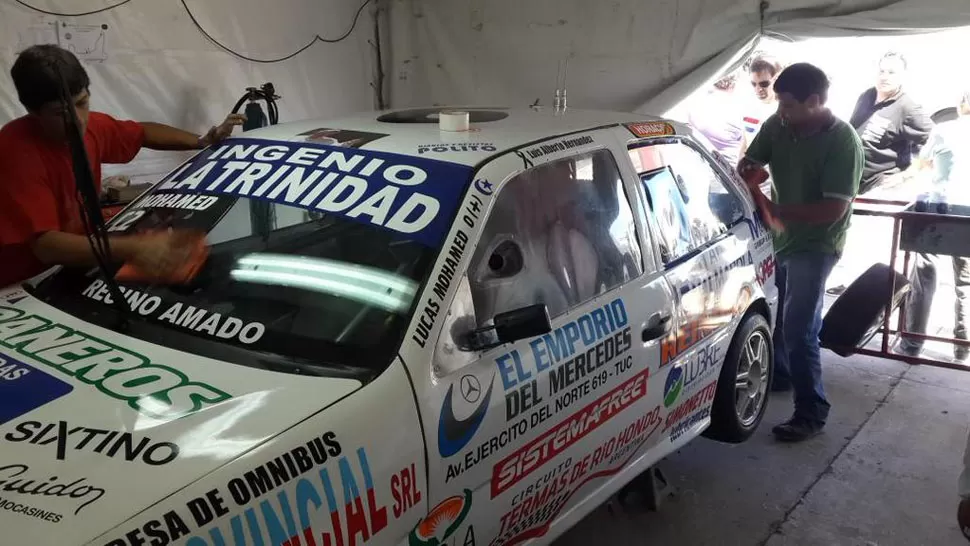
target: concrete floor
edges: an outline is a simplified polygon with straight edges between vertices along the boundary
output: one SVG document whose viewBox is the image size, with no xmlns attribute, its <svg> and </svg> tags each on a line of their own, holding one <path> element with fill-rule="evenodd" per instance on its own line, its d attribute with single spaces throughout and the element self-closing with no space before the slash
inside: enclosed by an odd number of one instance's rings
<svg viewBox="0 0 970 546">
<path fill-rule="evenodd" d="M 970 373 L 929 367 L 913 367 L 894 361 L 857 356 L 846 359 L 824 352 L 824 380 L 833 409 L 824 434 L 799 445 L 778 444 L 771 438 L 770 427 L 790 416 L 791 406 L 789 395 L 773 394 L 763 426 L 746 444 L 727 445 L 700 438 L 672 455 L 660 465 L 676 489 L 658 512 L 602 506 L 556 542 L 556 546 L 599 544 L 672 544 L 688 546 L 890 546 L 967 544 L 955 524 L 957 478 L 961 470 L 970 410 Z"/>
<path fill-rule="evenodd" d="M 766 417 L 757 433 L 743 445 L 724 445 L 700 437 L 659 464 L 676 489 L 656 514 L 643 508 L 625 509 L 603 505 L 556 542 L 556 546 L 667 544 L 683 546 L 937 546 L 968 544 L 954 523 L 958 500 L 956 486 L 966 445 L 970 410 L 970 373 L 856 355 L 846 359 L 823 350 L 824 383 L 833 407 L 825 433 L 801 445 L 775 443 L 769 431 L 773 425 L 791 416 L 790 394 L 773 394 Z M 857 222 L 844 258 L 830 277 L 829 286 L 851 281 L 874 261 L 888 262 L 891 224 L 884 220 Z M 950 336 L 953 322 L 952 272 L 943 266 L 928 330 L 938 335 Z M 952 351 L 949 345 L 928 342 L 925 352 L 937 358 L 947 358 Z M 827 295 L 826 308 L 836 299 Z"/>
</svg>

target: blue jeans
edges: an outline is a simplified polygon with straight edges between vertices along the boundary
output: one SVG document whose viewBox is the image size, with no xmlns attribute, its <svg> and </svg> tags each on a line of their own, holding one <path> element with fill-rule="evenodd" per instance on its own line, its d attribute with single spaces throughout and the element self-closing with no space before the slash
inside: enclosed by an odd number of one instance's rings
<svg viewBox="0 0 970 546">
<path fill-rule="evenodd" d="M 821 315 L 825 283 L 839 257 L 834 254 L 806 252 L 777 258 L 776 281 L 780 302 L 774 337 L 775 358 L 774 383 L 778 385 L 791 384 L 794 390 L 795 408 L 794 417 L 808 420 L 820 425 L 825 425 L 830 407 L 825 395 L 821 375 L 820 349 L 818 336 L 822 323 Z"/>
</svg>

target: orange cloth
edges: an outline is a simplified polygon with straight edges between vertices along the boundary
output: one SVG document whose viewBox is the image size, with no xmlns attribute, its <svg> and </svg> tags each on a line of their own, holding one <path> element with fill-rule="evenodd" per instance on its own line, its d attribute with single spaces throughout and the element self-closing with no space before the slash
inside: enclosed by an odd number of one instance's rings
<svg viewBox="0 0 970 546">
<path fill-rule="evenodd" d="M 204 233 L 199 233 L 191 236 L 185 243 L 190 247 L 189 254 L 184 264 L 169 275 L 163 276 L 141 270 L 129 263 L 124 264 L 114 276 L 118 281 L 131 282 L 142 282 L 164 284 L 189 284 L 201 270 L 208 257 L 209 248 L 206 242 Z"/>
</svg>

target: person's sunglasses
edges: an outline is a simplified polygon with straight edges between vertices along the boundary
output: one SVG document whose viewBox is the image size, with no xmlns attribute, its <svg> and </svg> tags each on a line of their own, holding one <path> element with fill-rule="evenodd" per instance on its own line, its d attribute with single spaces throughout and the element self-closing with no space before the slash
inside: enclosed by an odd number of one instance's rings
<svg viewBox="0 0 970 546">
<path fill-rule="evenodd" d="M 768 88 L 771 84 L 771 82 L 769 81 L 752 81 L 751 83 L 752 87 Z"/>
</svg>

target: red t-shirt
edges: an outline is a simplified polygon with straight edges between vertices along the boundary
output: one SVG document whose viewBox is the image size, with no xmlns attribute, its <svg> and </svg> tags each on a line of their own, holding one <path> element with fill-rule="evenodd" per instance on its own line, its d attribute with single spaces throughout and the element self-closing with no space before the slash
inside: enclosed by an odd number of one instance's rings
<svg viewBox="0 0 970 546">
<path fill-rule="evenodd" d="M 28 115 L 7 123 L 0 130 L 0 289 L 43 272 L 46 268 L 34 255 L 30 247 L 35 237 L 48 231 L 57 231 L 84 234 L 69 149 L 66 143 L 56 144 L 45 138 L 37 121 Z M 84 140 L 96 185 L 100 192 L 102 163 L 125 163 L 131 161 L 142 147 L 145 133 L 140 123 L 129 121 L 119 121 L 103 113 L 90 112 Z"/>
</svg>

